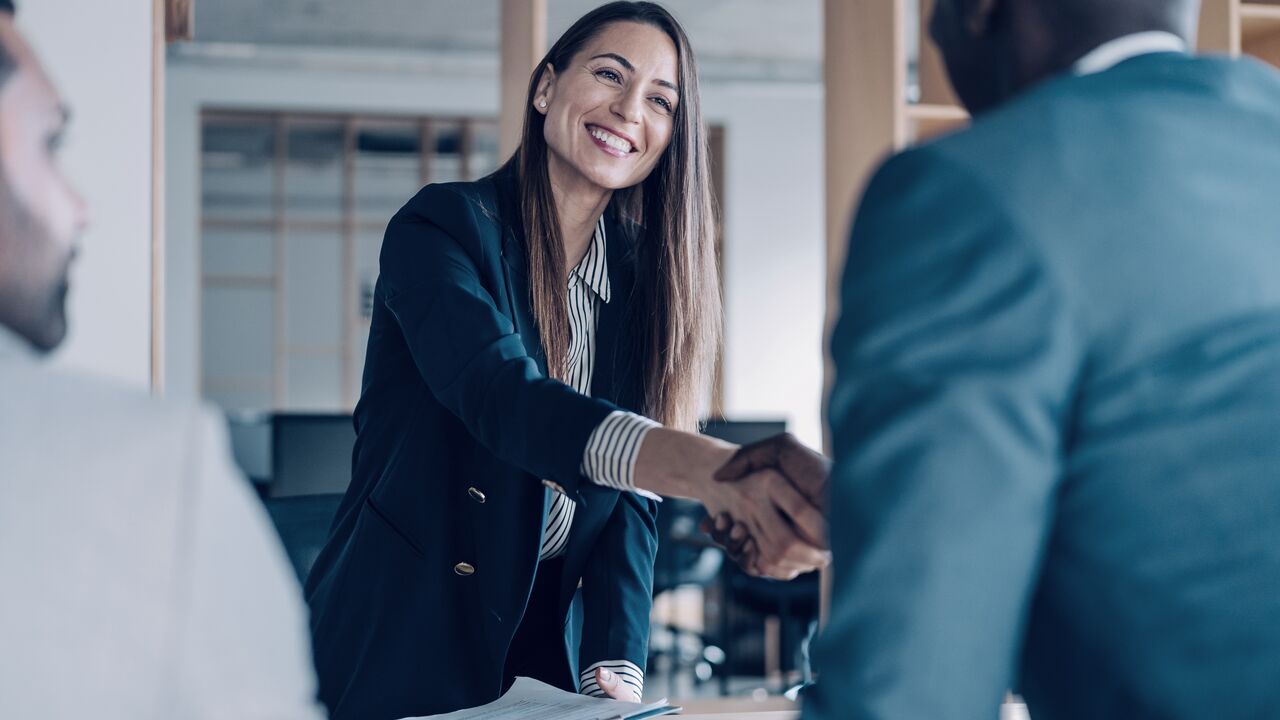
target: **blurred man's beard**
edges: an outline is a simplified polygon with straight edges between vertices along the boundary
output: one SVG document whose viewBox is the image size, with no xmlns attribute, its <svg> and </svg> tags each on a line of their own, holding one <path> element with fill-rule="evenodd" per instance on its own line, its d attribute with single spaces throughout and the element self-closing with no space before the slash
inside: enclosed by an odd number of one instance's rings
<svg viewBox="0 0 1280 720">
<path fill-rule="evenodd" d="M 3 260 L 14 265 L 4 269 L 6 287 L 0 287 L 0 322 L 30 342 L 36 349 L 46 352 L 55 349 L 65 337 L 67 328 L 66 301 L 69 289 L 69 273 L 72 257 L 71 253 L 60 259 L 56 274 L 51 277 L 44 273 L 48 263 L 43 256 L 56 245 L 47 228 L 13 193 L 8 179 L 0 172 L 0 242 L 4 247 Z"/>
</svg>

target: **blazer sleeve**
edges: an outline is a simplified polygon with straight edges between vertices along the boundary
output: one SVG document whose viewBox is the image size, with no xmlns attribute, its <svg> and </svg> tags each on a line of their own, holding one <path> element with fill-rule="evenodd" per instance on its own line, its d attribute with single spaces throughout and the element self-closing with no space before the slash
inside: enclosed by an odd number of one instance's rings
<svg viewBox="0 0 1280 720">
<path fill-rule="evenodd" d="M 814 653 L 821 681 L 806 701 L 805 719 L 914 717 L 945 718 L 996 717 L 1003 693 L 1014 685 L 1023 625 L 1051 522 L 1061 450 L 1083 346 L 1065 283 L 997 197 L 968 171 L 927 147 L 890 160 L 869 187 L 854 227 L 842 291 L 842 314 L 831 342 L 837 377 L 829 405 L 835 461 L 830 500 L 834 577 L 831 619 Z"/>
<path fill-rule="evenodd" d="M 488 243 L 477 220 L 478 205 L 447 186 L 426 186 L 388 225 L 380 258 L 380 293 L 404 336 L 415 366 L 433 395 L 462 421 L 472 435 L 496 456 L 542 478 L 555 480 L 576 500 L 584 451 L 592 431 L 617 407 L 609 402 L 584 396 L 565 384 L 543 376 L 510 319 L 501 312 L 482 278 L 481 261 L 499 267 L 500 232 L 489 231 Z"/>
<path fill-rule="evenodd" d="M 656 501 L 633 493 L 625 492 L 620 494 L 616 505 L 585 565 L 582 582 L 583 626 L 579 655 L 579 665 L 583 692 L 589 693 L 595 667 L 603 665 L 614 671 L 637 692 L 642 691 L 647 658 L 653 583 L 653 572 L 658 543 L 656 520 L 658 510 Z"/>
</svg>

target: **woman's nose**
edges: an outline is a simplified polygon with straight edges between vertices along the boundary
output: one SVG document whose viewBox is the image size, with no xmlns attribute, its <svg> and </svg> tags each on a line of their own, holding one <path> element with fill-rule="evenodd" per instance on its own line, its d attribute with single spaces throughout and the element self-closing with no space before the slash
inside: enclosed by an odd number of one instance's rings
<svg viewBox="0 0 1280 720">
<path fill-rule="evenodd" d="M 638 123 L 641 117 L 642 99 L 639 92 L 625 92 L 618 96 L 615 100 L 611 108 L 612 112 L 622 120 L 629 123 Z"/>
</svg>

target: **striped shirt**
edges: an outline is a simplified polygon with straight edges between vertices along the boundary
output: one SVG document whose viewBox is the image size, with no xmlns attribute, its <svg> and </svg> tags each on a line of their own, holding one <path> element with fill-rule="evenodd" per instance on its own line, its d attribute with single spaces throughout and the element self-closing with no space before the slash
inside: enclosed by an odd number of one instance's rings
<svg viewBox="0 0 1280 720">
<path fill-rule="evenodd" d="M 569 275 L 567 302 L 571 333 L 566 382 L 580 394 L 590 395 L 596 351 L 596 318 L 599 305 L 610 301 L 605 225 L 602 217 L 598 222 L 591 244 L 585 256 Z M 581 466 L 581 473 L 596 484 L 624 491 L 634 491 L 634 466 L 641 443 L 647 432 L 658 424 L 644 417 L 625 411 L 615 411 L 605 418 L 589 437 Z M 556 492 L 545 521 L 540 560 L 547 560 L 565 554 L 576 506 L 566 495 Z M 594 696 L 605 696 L 593 677 L 598 667 L 609 669 L 624 683 L 623 690 L 630 690 L 636 701 L 641 699 L 644 676 L 643 671 L 630 661 L 619 660 L 597 662 L 580 673 L 581 693 Z"/>
</svg>

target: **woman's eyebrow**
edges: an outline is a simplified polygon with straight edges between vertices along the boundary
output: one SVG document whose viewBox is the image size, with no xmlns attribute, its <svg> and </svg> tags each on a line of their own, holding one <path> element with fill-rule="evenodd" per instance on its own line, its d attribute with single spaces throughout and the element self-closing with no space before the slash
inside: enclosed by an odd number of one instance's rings
<svg viewBox="0 0 1280 720">
<path fill-rule="evenodd" d="M 629 72 L 634 72 L 635 69 L 631 62 L 624 57 L 616 53 L 609 52 L 596 55 L 590 59 L 593 60 L 605 58 L 614 60 Z M 655 79 L 654 83 L 678 93 L 679 89 L 677 85 L 668 80 L 660 79 Z"/>
</svg>

